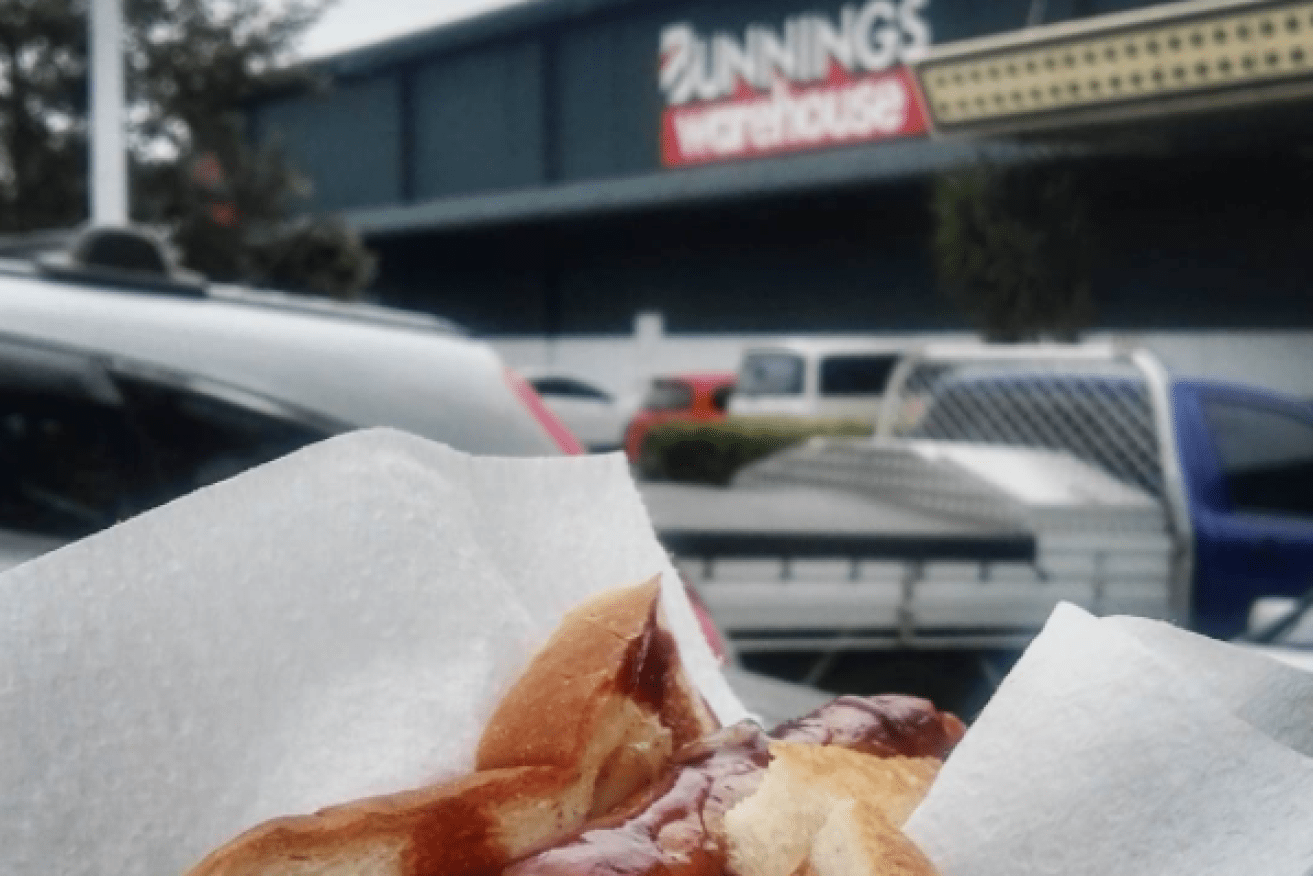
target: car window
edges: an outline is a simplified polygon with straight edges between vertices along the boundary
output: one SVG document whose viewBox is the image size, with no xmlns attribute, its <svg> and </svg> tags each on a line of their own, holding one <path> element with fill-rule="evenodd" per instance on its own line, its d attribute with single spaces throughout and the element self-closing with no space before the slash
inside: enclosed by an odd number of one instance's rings
<svg viewBox="0 0 1313 876">
<path fill-rule="evenodd" d="M 745 396 L 768 395 L 797 395 L 803 393 L 805 365 L 803 358 L 794 354 L 778 352 L 746 354 L 742 364 L 737 391 Z"/>
<path fill-rule="evenodd" d="M 107 527 L 139 510 L 138 498 L 150 480 L 134 447 L 122 409 L 73 392 L 53 392 L 47 387 L 27 391 L 7 380 L 0 388 L 0 528 L 72 539 L 81 537 Z"/>
<path fill-rule="evenodd" d="M 0 528 L 62 539 L 78 538 L 108 526 L 140 510 L 140 498 L 154 482 L 131 432 L 117 389 L 102 368 L 86 356 L 8 339 L 0 342 Z"/>
<path fill-rule="evenodd" d="M 1224 486 L 1230 506 L 1236 511 L 1262 513 L 1280 513 L 1313 517 L 1313 422 L 1267 408 L 1211 397 L 1204 402 L 1206 418 L 1212 430 L 1223 473 Z"/>
<path fill-rule="evenodd" d="M 221 480 L 284 455 L 328 436 L 327 431 L 181 386 L 159 383 L 132 376 L 118 377 L 135 424 L 140 429 L 164 485 L 161 500 L 167 500 Z"/>
<path fill-rule="evenodd" d="M 529 381 L 541 396 L 572 398 L 605 402 L 611 402 L 611 396 L 598 388 L 574 379 L 561 377 L 541 377 Z"/>
<path fill-rule="evenodd" d="M 876 395 L 883 394 L 889 378 L 898 360 L 896 355 L 836 355 L 824 358 L 820 365 L 820 393 L 827 396 Z"/>
<path fill-rule="evenodd" d="M 669 380 L 654 380 L 642 404 L 645 409 L 653 411 L 664 411 L 685 410 L 692 407 L 693 395 L 691 388 L 682 382 Z"/>
</svg>

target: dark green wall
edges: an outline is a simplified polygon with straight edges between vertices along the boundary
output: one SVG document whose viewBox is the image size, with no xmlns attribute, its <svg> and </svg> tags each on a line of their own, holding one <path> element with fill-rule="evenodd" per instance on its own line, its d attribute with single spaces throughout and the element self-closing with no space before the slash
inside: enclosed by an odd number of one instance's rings
<svg viewBox="0 0 1313 876">
<path fill-rule="evenodd" d="M 727 206 L 442 237 L 420 236 L 379 240 L 383 300 L 447 315 L 482 333 L 628 333 L 635 312 L 651 308 L 663 311 L 670 332 L 924 331 L 965 329 L 964 321 L 938 290 L 929 249 L 931 230 L 927 186 L 919 184 L 842 191 Z M 1124 330 L 1313 327 L 1313 246 L 1313 158 L 1283 152 L 1181 155 L 1168 163 L 1156 157 L 1107 161 L 1076 168 L 1091 208 L 1097 248 L 1093 281 L 1097 327 Z"/>
<path fill-rule="evenodd" d="M 685 20 L 705 35 L 718 30 L 740 35 L 750 22 L 779 27 L 788 16 L 807 11 L 837 14 L 844 4 L 838 0 L 686 0 L 682 2 L 630 2 L 526 32 L 517 31 L 427 53 L 418 50 L 403 60 L 391 59 L 368 71 L 338 78 L 326 96 L 286 96 L 257 105 L 251 112 L 258 138 L 278 137 L 293 161 L 317 183 L 311 209 L 336 210 L 388 205 L 443 197 L 659 171 L 659 128 L 662 100 L 656 83 L 660 29 Z M 1026 23 L 1032 0 L 929 0 L 928 17 L 935 43 L 1018 29 Z M 1055 20 L 1151 4 L 1112 0 L 1048 0 L 1048 19 Z"/>
<path fill-rule="evenodd" d="M 254 117 L 260 137 L 277 142 L 297 169 L 308 176 L 314 186 L 311 202 L 316 208 L 337 210 L 402 200 L 402 114 L 398 78 L 389 74 L 338 84 L 331 92 L 267 104 Z"/>
<path fill-rule="evenodd" d="M 391 303 L 436 310 L 480 332 L 533 334 L 552 331 L 606 333 L 630 331 L 636 310 L 661 309 L 671 332 L 932 328 L 953 321 L 953 315 L 935 293 L 924 244 L 928 228 L 922 187 L 910 186 L 613 219 L 510 229 L 437 239 L 421 236 L 380 241 L 381 293 Z"/>
<path fill-rule="evenodd" d="M 495 52 L 471 51 L 425 64 L 415 72 L 413 82 L 415 200 L 424 200 L 451 195 L 498 190 L 540 184 L 544 178 L 542 101 L 538 98 L 541 51 L 537 42 L 521 42 L 505 45 Z"/>
</svg>

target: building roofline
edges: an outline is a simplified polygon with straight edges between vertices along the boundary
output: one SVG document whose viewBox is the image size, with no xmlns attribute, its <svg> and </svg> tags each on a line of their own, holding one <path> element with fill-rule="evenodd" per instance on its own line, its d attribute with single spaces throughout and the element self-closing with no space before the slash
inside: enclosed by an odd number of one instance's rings
<svg viewBox="0 0 1313 876">
<path fill-rule="evenodd" d="M 655 0 L 518 0 L 508 6 L 433 26 L 364 46 L 305 60 L 303 66 L 338 77 L 357 77 L 404 64 L 417 58 L 458 49 L 497 39 L 520 34 L 539 36 L 543 30 L 563 21 L 590 16 L 617 8 L 651 4 Z"/>
</svg>

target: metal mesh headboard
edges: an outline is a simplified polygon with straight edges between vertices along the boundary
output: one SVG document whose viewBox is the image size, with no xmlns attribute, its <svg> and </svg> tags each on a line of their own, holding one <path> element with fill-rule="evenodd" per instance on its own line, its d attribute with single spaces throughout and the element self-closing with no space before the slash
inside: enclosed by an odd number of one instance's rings
<svg viewBox="0 0 1313 876">
<path fill-rule="evenodd" d="M 1064 450 L 1122 480 L 1162 498 L 1164 478 L 1156 419 L 1147 378 L 1131 359 L 1113 353 L 1057 356 L 1043 354 L 1025 355 L 1024 349 L 996 352 L 984 347 L 976 355 L 960 350 L 948 357 L 937 357 L 932 350 L 908 360 L 896 375 L 885 410 L 899 426 L 890 432 L 911 437 Z"/>
</svg>

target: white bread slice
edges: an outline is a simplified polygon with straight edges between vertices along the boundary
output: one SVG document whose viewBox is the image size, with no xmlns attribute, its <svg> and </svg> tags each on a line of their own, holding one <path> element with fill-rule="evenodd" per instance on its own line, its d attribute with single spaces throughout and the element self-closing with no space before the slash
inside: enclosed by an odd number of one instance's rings
<svg viewBox="0 0 1313 876">
<path fill-rule="evenodd" d="M 805 861 L 817 836 L 838 804 L 858 800 L 880 814 L 891 826 L 901 826 L 928 790 L 941 764 L 937 758 L 877 757 L 838 747 L 774 741 L 771 746 L 772 761 L 757 792 L 729 811 L 724 820 L 731 869 L 741 876 L 789 876 Z"/>
<path fill-rule="evenodd" d="M 518 682 L 508 691 L 489 723 L 479 747 L 476 773 L 452 782 L 330 808 L 315 814 L 278 819 L 259 825 L 212 853 L 191 871 L 192 876 L 456 876 L 500 871 L 507 862 L 551 845 L 581 828 L 585 821 L 647 786 L 667 768 L 674 749 L 718 727 L 685 674 L 660 614 L 657 578 L 636 587 L 604 593 L 570 612 Z"/>
<path fill-rule="evenodd" d="M 934 876 L 937 872 L 926 856 L 913 842 L 888 820 L 878 806 L 859 800 L 839 802 L 832 810 L 815 839 L 803 869 L 810 876 Z"/>
<path fill-rule="evenodd" d="M 476 871 L 499 864 L 516 845 L 533 846 L 536 842 L 551 841 L 559 824 L 579 798 L 553 768 L 523 768 L 479 773 L 437 787 L 374 798 L 323 810 L 313 815 L 276 819 L 259 825 L 207 856 L 191 873 L 230 876 L 415 876 L 419 874 Z"/>
<path fill-rule="evenodd" d="M 661 776 L 673 752 L 717 729 L 719 725 L 680 665 L 676 643 L 666 627 L 659 605 L 660 578 L 654 578 L 635 588 L 605 592 L 569 612 L 545 647 L 505 696 L 489 721 L 477 750 L 476 769 L 485 770 L 530 766 L 553 766 L 590 775 L 593 791 L 588 815 L 600 815 Z"/>
</svg>

